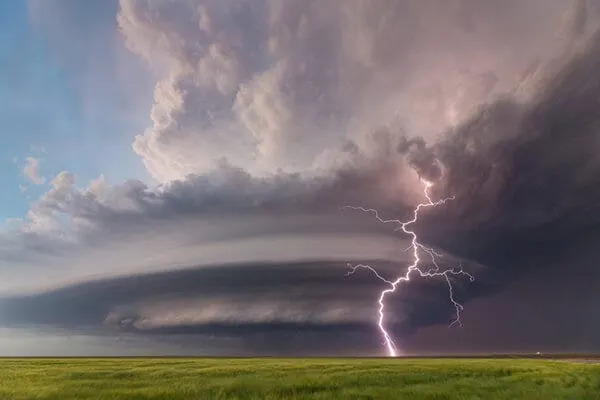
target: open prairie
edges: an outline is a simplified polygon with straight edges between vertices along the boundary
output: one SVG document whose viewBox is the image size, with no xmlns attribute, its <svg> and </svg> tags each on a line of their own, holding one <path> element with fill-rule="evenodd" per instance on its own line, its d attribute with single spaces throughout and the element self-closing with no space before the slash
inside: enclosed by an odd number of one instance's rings
<svg viewBox="0 0 600 400">
<path fill-rule="evenodd" d="M 124 358 L 76 359 L 0 359 L 0 400 L 38 399 L 43 400 L 86 399 L 121 400 L 250 399 L 441 399 L 600 399 L 600 364 L 561 360 L 527 359 L 463 359 L 459 358 L 399 359 L 359 359 L 225 358 Z"/>
</svg>

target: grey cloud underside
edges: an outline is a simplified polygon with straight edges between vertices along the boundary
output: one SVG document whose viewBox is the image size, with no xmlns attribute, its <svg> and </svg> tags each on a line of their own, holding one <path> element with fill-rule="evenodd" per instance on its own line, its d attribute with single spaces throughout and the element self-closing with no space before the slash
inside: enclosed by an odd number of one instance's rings
<svg viewBox="0 0 600 400">
<path fill-rule="evenodd" d="M 189 175 L 185 180 L 169 182 L 156 190 L 139 181 L 132 180 L 119 185 L 98 190 L 91 188 L 82 192 L 75 188 L 72 178 L 59 180 L 56 187 L 44 196 L 33 210 L 44 216 L 51 217 L 56 213 L 63 213 L 89 224 L 82 226 L 83 234 L 94 229 L 120 225 L 123 229 L 149 220 L 165 221 L 182 216 L 195 217 L 204 216 L 238 216 L 264 214 L 262 215 L 326 212 L 330 213 L 340 210 L 344 205 L 365 202 L 376 205 L 391 202 L 397 195 L 398 203 L 394 208 L 408 210 L 409 206 L 402 197 L 406 190 L 397 184 L 387 182 L 388 177 L 401 177 L 405 171 L 402 160 L 392 155 L 382 155 L 382 159 L 376 165 L 366 165 L 362 168 L 347 167 L 322 176 L 308 177 L 297 174 L 281 173 L 262 178 L 254 177 L 243 170 L 224 163 L 205 175 Z M 70 175 L 66 172 L 60 177 Z"/>
<path fill-rule="evenodd" d="M 57 327 L 97 329 L 114 333 L 129 332 L 146 335 L 189 334 L 216 335 L 235 338 L 253 335 L 277 337 L 282 334 L 300 337 L 318 332 L 374 336 L 374 307 L 378 291 L 383 287 L 382 283 L 367 273 L 359 272 L 352 276 L 346 276 L 348 265 L 338 262 L 311 262 L 306 263 L 272 264 L 265 263 L 209 267 L 119 278 L 104 281 L 90 282 L 26 297 L 3 298 L 0 302 L 0 320 L 7 326 L 49 325 Z M 390 303 L 390 309 L 398 315 L 390 318 L 390 326 L 398 333 L 409 333 L 415 326 L 434 324 L 451 318 L 445 282 L 429 280 L 415 280 L 414 284 Z M 406 266 L 374 259 L 382 274 L 391 275 Z M 467 287 L 457 279 L 456 284 L 456 297 L 463 298 Z"/>
</svg>

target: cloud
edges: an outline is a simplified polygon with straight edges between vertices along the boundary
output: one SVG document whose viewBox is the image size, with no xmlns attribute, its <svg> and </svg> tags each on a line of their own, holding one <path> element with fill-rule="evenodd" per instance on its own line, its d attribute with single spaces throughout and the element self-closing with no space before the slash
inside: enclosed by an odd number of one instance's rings
<svg viewBox="0 0 600 400">
<path fill-rule="evenodd" d="M 67 171 L 61 171 L 50 183 L 52 188 L 40 198 L 29 211 L 27 215 L 29 222 L 25 229 L 29 231 L 38 232 L 43 232 L 55 234 L 61 230 L 60 226 L 61 224 L 60 214 L 63 210 L 61 205 L 68 202 L 75 182 L 75 178 L 73 174 Z"/>
<path fill-rule="evenodd" d="M 423 197 L 421 178 L 432 182 L 432 197 L 456 197 L 443 208 L 425 211 L 416 226 L 424 242 L 441 250 L 447 262 L 461 261 L 475 272 L 477 282 L 468 286 L 456 281 L 456 295 L 465 303 L 508 289 L 516 277 L 570 268 L 568 264 L 551 262 L 597 228 L 600 217 L 597 102 L 600 96 L 597 14 L 585 1 L 566 6 L 563 1 L 447 2 L 434 8 L 424 2 L 348 2 L 343 8 L 331 1 L 173 2 L 122 0 L 117 20 L 127 48 L 145 60 L 157 77 L 149 128 L 135 138 L 133 148 L 159 184 L 155 186 L 133 179 L 112 185 L 103 176 L 80 188 L 72 172 L 62 171 L 24 219 L 0 236 L 0 258 L 7 264 L 1 289 L 12 296 L 3 303 L 7 321 L 72 326 L 86 325 L 139 334 L 191 334 L 256 332 L 283 331 L 351 331 L 361 336 L 370 329 L 380 282 L 367 275 L 345 278 L 345 261 L 372 261 L 388 275 L 406 268 L 405 238 L 363 215 L 339 210 L 347 204 L 379 208 L 383 214 L 404 218 Z M 389 302 L 390 326 L 398 335 L 450 321 L 453 311 L 444 288 L 434 282 L 417 280 Z"/>
<path fill-rule="evenodd" d="M 284 262 L 306 260 L 305 246 L 312 249 L 310 257 L 335 261 L 379 259 L 403 262 L 402 245 L 393 242 L 394 233 L 376 224 L 366 216 L 339 212 L 344 204 L 360 204 L 376 207 L 389 215 L 407 216 L 419 198 L 422 187 L 413 171 L 435 182 L 434 196 L 457 196 L 443 210 L 427 212 L 417 227 L 427 242 L 471 263 L 488 266 L 476 274 L 481 283 L 463 291 L 465 301 L 501 287 L 516 274 L 535 268 L 527 262 L 545 243 L 556 243 L 592 229 L 600 213 L 594 208 L 599 196 L 593 183 L 599 167 L 593 152 L 597 139 L 592 104 L 600 88 L 589 76 L 597 62 L 599 52 L 592 41 L 589 47 L 577 54 L 526 104 L 507 96 L 480 108 L 476 113 L 449 131 L 437 143 L 429 144 L 419 137 L 408 139 L 390 126 L 370 134 L 370 151 L 349 142 L 339 149 L 349 158 L 335 169 L 325 169 L 318 175 L 280 172 L 260 177 L 223 161 L 208 172 L 165 183 L 155 188 L 134 180 L 111 186 L 101 177 L 85 189 L 76 189 L 74 175 L 64 171 L 52 181 L 53 188 L 36 203 L 21 228 L 22 245 L 43 250 L 63 264 L 78 265 L 78 269 L 61 267 L 62 279 L 52 284 L 80 281 L 91 273 L 105 278 L 187 266 L 265 260 Z M 452 310 L 437 302 L 413 308 L 406 302 L 398 312 L 410 321 L 402 330 L 408 333 L 417 327 L 449 320 Z M 212 313 L 201 325 L 221 324 Z M 45 262 L 51 273 L 56 261 Z M 98 260 L 111 267 L 99 268 Z M 182 320 L 178 325 L 197 324 Z M 150 314 L 145 321 L 155 321 Z M 571 246 L 566 240 L 560 246 Z"/>
<path fill-rule="evenodd" d="M 40 160 L 36 158 L 32 157 L 26 157 L 26 164 L 23 169 L 23 173 L 29 181 L 37 185 L 45 184 L 46 178 L 40 175 Z"/>
<path fill-rule="evenodd" d="M 135 139 L 134 148 L 154 177 L 162 182 L 208 171 L 222 158 L 256 175 L 280 169 L 289 172 L 308 172 L 326 155 L 336 157 L 330 150 L 350 140 L 360 145 L 365 134 L 388 125 L 404 128 L 412 136 L 422 136 L 429 142 L 441 131 L 458 123 L 483 103 L 512 90 L 521 83 L 522 73 L 535 62 L 547 61 L 573 42 L 560 39 L 556 34 L 561 29 L 576 32 L 579 38 L 585 37 L 585 4 L 572 9 L 557 1 L 505 2 L 504 6 L 466 1 L 444 3 L 441 10 L 420 3 L 382 2 L 375 6 L 359 1 L 352 1 L 342 8 L 335 2 L 258 1 L 254 2 L 169 2 L 122 0 L 117 20 L 128 48 L 145 59 L 158 76 L 151 115 L 152 125 Z M 569 19 L 568 28 L 559 28 L 559 20 Z M 538 18 L 541 5 L 545 11 L 544 19 Z"/>
<path fill-rule="evenodd" d="M 344 262 L 313 261 L 300 263 L 247 263 L 215 266 L 118 278 L 84 283 L 32 295 L 0 299 L 0 319 L 8 326 L 38 324 L 67 329 L 76 327 L 101 331 L 108 334 L 134 333 L 141 336 L 174 335 L 198 335 L 205 338 L 215 335 L 221 338 L 244 339 L 256 349 L 259 340 L 272 342 L 262 350 L 292 352 L 300 339 L 303 343 L 301 348 L 305 353 L 311 348 L 325 351 L 327 346 L 319 345 L 313 335 L 321 338 L 330 336 L 357 337 L 373 351 L 378 351 L 375 328 L 372 322 L 375 315 L 374 305 L 382 283 L 365 272 L 344 278 L 347 268 Z M 427 312 L 433 311 L 428 321 L 420 314 L 419 323 L 426 325 L 438 320 L 440 314 L 436 307 L 445 308 L 445 282 L 417 281 L 415 290 L 406 291 L 389 304 L 396 309 L 389 319 L 390 326 L 399 333 L 411 331 L 418 315 L 408 304 L 422 304 Z M 379 265 L 383 274 L 392 274 L 402 265 L 380 261 Z M 457 296 L 463 294 L 463 286 L 457 285 Z M 288 340 L 279 342 L 285 336 Z"/>
<path fill-rule="evenodd" d="M 485 107 L 448 134 L 447 139 L 427 150 L 436 153 L 445 170 L 444 178 L 438 183 L 444 192 L 456 194 L 458 200 L 452 204 L 448 218 L 459 218 L 463 229 L 473 231 L 483 229 L 495 235 L 517 236 L 528 235 L 537 239 L 564 238 L 589 229 L 600 216 L 596 206 L 600 194 L 594 178 L 600 171 L 600 166 L 594 151 L 600 140 L 597 128 L 597 118 L 593 109 L 600 87 L 600 83 L 592 72 L 599 62 L 600 49 L 594 36 L 583 51 L 574 55 L 545 86 L 529 104 L 519 104 L 510 99 L 499 101 Z"/>
<path fill-rule="evenodd" d="M 111 276 L 206 264 L 269 260 L 291 261 L 312 258 L 339 260 L 362 258 L 402 259 L 406 255 L 395 248 L 395 234 L 385 227 L 378 226 L 368 217 L 360 214 L 342 212 L 341 207 L 346 204 L 366 203 L 375 205 L 394 204 L 394 211 L 408 213 L 415 194 L 408 183 L 413 182 L 418 189 L 416 179 L 393 153 L 374 164 L 357 153 L 354 159 L 357 168 L 349 164 L 335 172 L 311 177 L 281 172 L 267 177 L 256 177 L 241 169 L 224 163 L 209 173 L 192 176 L 152 188 L 135 179 L 111 186 L 102 176 L 86 187 L 79 188 L 72 173 L 63 170 L 51 183 L 51 189 L 33 204 L 26 218 L 14 223 L 10 231 L 0 238 L 0 258 L 18 267 L 18 272 L 3 280 L 2 287 L 9 290 L 31 290 L 83 280 L 93 276 Z M 34 272 L 38 278 L 33 281 L 27 277 Z M 389 177 L 395 177 L 395 184 L 388 183 Z"/>
</svg>

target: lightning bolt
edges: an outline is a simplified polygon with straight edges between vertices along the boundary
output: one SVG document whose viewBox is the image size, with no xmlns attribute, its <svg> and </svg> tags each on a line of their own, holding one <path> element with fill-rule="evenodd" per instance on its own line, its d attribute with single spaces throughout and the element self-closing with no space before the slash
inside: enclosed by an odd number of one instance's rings
<svg viewBox="0 0 600 400">
<path fill-rule="evenodd" d="M 345 206 L 344 208 L 361 211 L 371 214 L 382 224 L 394 224 L 398 227 L 394 230 L 400 230 L 411 238 L 411 244 L 405 251 L 412 250 L 413 261 L 405 273 L 394 280 L 385 279 L 374 267 L 365 264 L 349 265 L 350 269 L 347 275 L 350 276 L 360 269 L 365 269 L 373 273 L 375 277 L 390 286 L 381 292 L 378 301 L 379 307 L 378 312 L 379 316 L 377 321 L 379 329 L 383 337 L 388 354 L 393 357 L 397 356 L 398 350 L 390 334 L 385 327 L 385 300 L 388 295 L 394 293 L 401 283 L 410 281 L 411 275 L 416 272 L 422 278 L 438 277 L 444 279 L 448 288 L 449 300 L 455 308 L 455 319 L 450 323 L 450 327 L 457 325 L 462 326 L 461 317 L 462 305 L 454 298 L 454 288 L 450 276 L 465 276 L 472 282 L 475 278 L 463 269 L 460 264 L 454 268 L 441 270 L 437 261 L 441 254 L 419 242 L 416 232 L 408 227 L 417 221 L 421 210 L 425 208 L 441 206 L 448 201 L 454 200 L 454 196 L 435 201 L 431 200 L 430 189 L 433 183 L 423 180 L 424 188 L 424 194 L 427 201 L 418 204 L 413 211 L 413 217 L 405 222 L 398 219 L 384 219 L 377 210 L 358 206 Z M 423 253 L 431 259 L 431 267 L 423 270 L 420 266 Z"/>
</svg>

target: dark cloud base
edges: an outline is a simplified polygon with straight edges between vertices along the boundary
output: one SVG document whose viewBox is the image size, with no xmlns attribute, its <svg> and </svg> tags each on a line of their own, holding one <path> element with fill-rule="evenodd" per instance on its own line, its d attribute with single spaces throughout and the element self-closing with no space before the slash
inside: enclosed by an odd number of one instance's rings
<svg viewBox="0 0 600 400">
<path fill-rule="evenodd" d="M 0 299 L 0 321 L 8 326 L 35 326 L 44 325 L 69 329 L 95 329 L 116 334 L 127 333 L 142 335 L 183 337 L 190 336 L 231 338 L 244 341 L 248 346 L 244 351 L 269 350 L 260 343 L 279 343 L 278 351 L 292 351 L 285 343 L 296 343 L 298 352 L 314 350 L 316 346 L 325 351 L 330 343 L 326 338 L 334 339 L 335 335 L 348 336 L 367 344 L 372 351 L 378 351 L 379 336 L 375 324 L 377 295 L 385 286 L 367 272 L 361 271 L 352 276 L 346 276 L 349 269 L 345 262 L 320 261 L 314 262 L 280 264 L 260 263 L 206 267 L 84 283 L 29 296 Z M 390 323 L 390 328 L 400 336 L 413 332 L 418 326 L 451 322 L 453 309 L 448 302 L 446 282 L 417 279 L 389 303 L 390 317 L 399 312 L 405 319 Z M 202 308 L 223 302 L 222 312 L 232 315 L 228 320 L 220 320 L 215 316 L 191 323 L 185 320 L 144 325 L 149 313 L 167 310 L 175 315 L 179 306 L 189 313 L 189 301 L 201 314 Z M 385 275 L 392 276 L 403 271 L 406 266 L 375 259 L 372 263 Z M 466 299 L 471 295 L 461 281 L 456 281 L 456 296 Z M 339 319 L 327 317 L 333 309 L 340 314 Z"/>
</svg>

